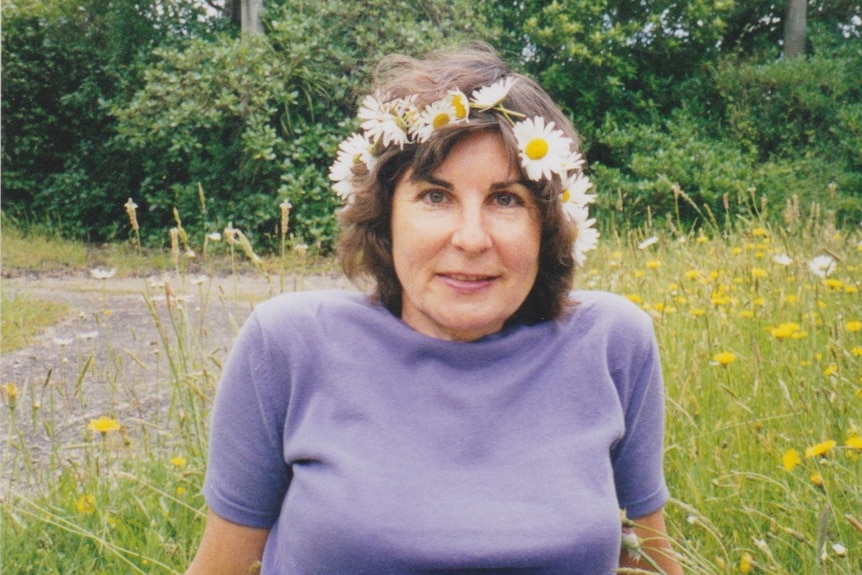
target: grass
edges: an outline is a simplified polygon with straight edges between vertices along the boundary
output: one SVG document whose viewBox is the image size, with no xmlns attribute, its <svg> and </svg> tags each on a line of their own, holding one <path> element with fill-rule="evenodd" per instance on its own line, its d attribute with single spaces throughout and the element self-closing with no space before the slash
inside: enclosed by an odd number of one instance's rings
<svg viewBox="0 0 862 575">
<path fill-rule="evenodd" d="M 0 342 L 0 348 L 5 353 L 30 345 L 36 335 L 49 326 L 57 322 L 69 313 L 69 307 L 61 303 L 36 299 L 26 294 L 8 292 L 4 286 L 0 298 Z"/>
<path fill-rule="evenodd" d="M 608 232 L 578 280 L 580 286 L 625 294 L 653 316 L 663 358 L 667 399 L 666 471 L 673 497 L 667 509 L 670 529 L 687 572 L 706 575 L 744 573 L 859 575 L 862 570 L 862 303 L 862 235 L 859 230 L 840 231 L 812 217 L 779 227 L 741 219 L 697 233 L 681 233 L 670 227 Z M 221 366 L 205 327 L 191 321 L 179 297 L 170 306 L 150 294 L 147 300 L 162 341 L 159 351 L 170 367 L 162 375 L 169 395 L 168 406 L 150 421 L 116 419 L 110 405 L 100 414 L 117 423 L 101 432 L 97 421 L 80 423 L 80 441 L 73 445 L 57 445 L 46 474 L 27 468 L 32 432 L 52 428 L 48 409 L 33 407 L 34 391 L 7 381 L 1 389 L 7 413 L 8 437 L 3 466 L 17 481 L 3 489 L 0 566 L 13 573 L 183 573 L 201 533 L 204 504 L 199 492 L 205 467 L 206 418 Z M 816 256 L 829 256 L 829 273 L 809 266 Z M 110 385 L 125 385 L 123 370 L 116 370 Z M 301 260 L 291 260 L 302 271 L 312 269 Z M 280 264 L 269 261 L 261 265 L 272 272 Z M 79 377 L 93 377 L 86 368 Z"/>
</svg>

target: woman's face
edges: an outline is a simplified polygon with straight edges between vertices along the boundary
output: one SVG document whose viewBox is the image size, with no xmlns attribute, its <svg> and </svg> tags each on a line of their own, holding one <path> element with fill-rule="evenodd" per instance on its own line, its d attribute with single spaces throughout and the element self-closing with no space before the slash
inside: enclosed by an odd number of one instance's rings
<svg viewBox="0 0 862 575">
<path fill-rule="evenodd" d="M 526 299 L 537 277 L 541 230 L 540 216 L 533 194 L 522 182 L 522 177 L 510 163 L 501 136 L 493 132 L 479 132 L 467 136 L 454 146 L 447 158 L 426 181 L 410 181 L 412 172 L 408 169 L 395 187 L 392 215 L 392 249 L 396 273 L 402 287 L 402 320 L 419 332 L 439 339 L 471 341 L 500 330 Z"/>
</svg>

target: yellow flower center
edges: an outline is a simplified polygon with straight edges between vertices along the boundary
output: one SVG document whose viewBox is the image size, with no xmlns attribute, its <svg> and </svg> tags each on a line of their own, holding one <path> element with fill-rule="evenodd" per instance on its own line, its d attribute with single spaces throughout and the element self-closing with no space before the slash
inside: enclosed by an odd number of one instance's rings
<svg viewBox="0 0 862 575">
<path fill-rule="evenodd" d="M 565 189 L 562 194 L 561 199 L 562 203 L 566 203 L 569 201 L 570 197 L 570 193 L 568 189 Z"/>
<path fill-rule="evenodd" d="M 463 119 L 467 117 L 468 112 L 462 100 L 462 96 L 455 96 L 452 100 L 452 105 L 455 110 L 456 117 L 459 119 Z"/>
<path fill-rule="evenodd" d="M 528 158 L 532 160 L 538 160 L 544 157 L 548 153 L 549 147 L 547 141 L 541 138 L 535 138 L 529 141 L 525 147 L 525 153 Z"/>
<path fill-rule="evenodd" d="M 435 130 L 439 129 L 449 123 L 450 121 L 449 115 L 445 113 L 440 113 L 434 117 L 432 124 Z"/>
</svg>

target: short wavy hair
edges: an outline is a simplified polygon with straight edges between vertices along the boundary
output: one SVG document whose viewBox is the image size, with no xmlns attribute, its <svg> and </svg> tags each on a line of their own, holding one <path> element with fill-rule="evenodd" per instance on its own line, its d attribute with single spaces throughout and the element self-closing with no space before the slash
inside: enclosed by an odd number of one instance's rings
<svg viewBox="0 0 862 575">
<path fill-rule="evenodd" d="M 525 177 L 518 158 L 518 148 L 511 121 L 499 113 L 481 112 L 470 116 L 470 122 L 451 123 L 438 130 L 426 143 L 391 147 L 381 154 L 374 168 L 356 179 L 356 192 L 352 200 L 339 214 L 341 229 L 337 250 L 342 268 L 349 279 L 358 284 L 370 279 L 373 285 L 372 297 L 397 316 L 401 315 L 402 289 L 393 264 L 391 226 L 393 194 L 399 178 L 411 167 L 415 178 L 427 177 L 441 165 L 453 147 L 467 135 L 481 131 L 492 131 L 501 135 L 509 155 L 509 160 L 534 195 L 541 215 L 541 237 L 537 278 L 525 301 L 507 322 L 531 324 L 559 318 L 568 308 L 576 263 L 572 251 L 576 230 L 564 213 L 560 200 L 564 183 L 556 176 L 536 182 Z M 517 78 L 503 103 L 506 109 L 526 117 L 542 116 L 570 138 L 576 152 L 580 149 L 578 134 L 566 116 L 539 85 L 527 77 L 512 71 L 492 47 L 482 43 L 472 43 L 453 50 L 436 52 L 423 59 L 394 55 L 384 58 L 376 70 L 377 91 L 393 98 L 414 97 L 419 108 L 441 99 L 451 90 L 457 89 L 466 94 L 506 77 Z"/>
</svg>

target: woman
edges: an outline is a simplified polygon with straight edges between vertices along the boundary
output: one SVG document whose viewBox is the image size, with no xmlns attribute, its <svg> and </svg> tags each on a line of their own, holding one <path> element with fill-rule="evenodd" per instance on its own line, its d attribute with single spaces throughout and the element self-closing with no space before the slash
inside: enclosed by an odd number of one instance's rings
<svg viewBox="0 0 862 575">
<path fill-rule="evenodd" d="M 421 60 L 392 57 L 379 69 L 383 84 L 361 106 L 362 131 L 344 142 L 330 174 L 344 203 L 340 257 L 348 278 L 372 280 L 372 296 L 337 291 L 289 294 L 259 305 L 244 327 L 224 371 L 214 406 L 209 464 L 204 491 L 210 509 L 203 539 L 189 574 L 244 574 L 259 567 L 264 574 L 347 573 L 611 573 L 621 563 L 648 570 L 656 561 L 667 573 L 680 573 L 667 542 L 662 510 L 668 495 L 662 473 L 662 382 L 655 340 L 648 317 L 623 298 L 597 292 L 570 292 L 573 272 L 597 238 L 587 214 L 588 188 L 575 130 L 540 87 L 510 70 L 489 47 L 474 45 Z M 646 555 L 621 554 L 621 509 L 637 522 Z"/>
</svg>

